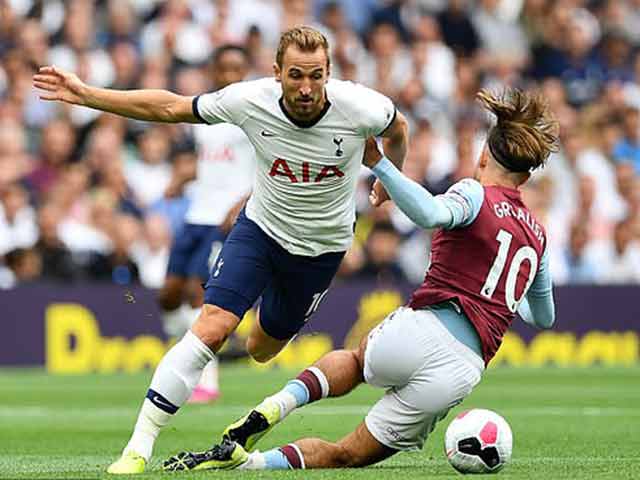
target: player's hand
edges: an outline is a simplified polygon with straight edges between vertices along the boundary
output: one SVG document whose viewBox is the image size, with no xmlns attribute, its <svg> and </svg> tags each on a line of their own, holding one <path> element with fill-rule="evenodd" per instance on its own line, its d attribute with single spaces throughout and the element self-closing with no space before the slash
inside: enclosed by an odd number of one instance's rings
<svg viewBox="0 0 640 480">
<path fill-rule="evenodd" d="M 84 93 L 86 89 L 86 85 L 73 73 L 67 72 L 54 66 L 46 66 L 40 68 L 37 74 L 33 76 L 33 85 L 44 92 L 39 93 L 39 98 L 50 101 L 60 101 L 73 104 L 84 104 Z"/>
<path fill-rule="evenodd" d="M 390 198 L 380 179 L 379 181 L 377 178 L 372 187 L 371 191 L 369 195 L 369 200 L 372 206 L 377 207 L 381 205 L 386 201 L 390 199 Z"/>
<path fill-rule="evenodd" d="M 382 157 L 382 155 L 379 150 L 376 141 L 374 137 L 371 137 L 366 140 L 365 150 L 363 156 L 363 164 L 368 167 L 372 168 L 379 162 Z"/>
</svg>

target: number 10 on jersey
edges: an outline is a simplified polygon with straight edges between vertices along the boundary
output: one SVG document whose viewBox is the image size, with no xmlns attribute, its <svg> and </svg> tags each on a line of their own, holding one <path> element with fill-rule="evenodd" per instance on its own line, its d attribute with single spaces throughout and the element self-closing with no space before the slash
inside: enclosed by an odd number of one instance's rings
<svg viewBox="0 0 640 480">
<path fill-rule="evenodd" d="M 538 256 L 535 250 L 529 246 L 522 246 L 515 253 L 509 266 L 505 286 L 505 302 L 507 307 L 510 311 L 515 313 L 519 305 L 532 283 L 537 271 L 538 263 Z M 497 234 L 496 238 L 499 243 L 499 249 L 481 291 L 481 295 L 487 298 L 492 298 L 498 282 L 504 271 L 510 248 L 513 237 L 514 236 L 510 233 L 502 229 Z M 529 275 L 522 294 L 518 299 L 515 298 L 516 282 L 521 267 L 525 260 L 530 263 Z"/>
</svg>

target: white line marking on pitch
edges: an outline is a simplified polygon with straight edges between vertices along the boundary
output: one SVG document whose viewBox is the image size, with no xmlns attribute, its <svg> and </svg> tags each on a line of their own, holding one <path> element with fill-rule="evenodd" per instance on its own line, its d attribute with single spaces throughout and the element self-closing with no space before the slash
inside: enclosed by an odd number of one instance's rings
<svg viewBox="0 0 640 480">
<path fill-rule="evenodd" d="M 107 417 L 121 417 L 137 413 L 139 406 L 123 407 L 89 407 L 75 408 L 67 406 L 53 407 L 0 405 L 0 417 L 19 421 L 21 417 L 41 418 L 46 417 L 91 417 L 95 419 Z M 617 417 L 621 416 L 632 417 L 640 416 L 640 408 L 592 407 L 578 407 L 574 408 L 552 407 L 520 408 L 519 407 L 499 409 L 500 413 L 506 416 L 551 416 L 592 417 Z M 367 413 L 372 405 L 315 405 L 300 409 L 294 413 L 319 416 L 328 415 L 363 415 Z M 251 409 L 254 405 L 248 406 L 206 406 L 206 410 L 200 407 L 187 406 L 184 411 L 193 412 L 197 409 L 206 416 L 212 417 L 240 415 Z M 468 408 L 474 408 L 470 404 Z"/>
</svg>

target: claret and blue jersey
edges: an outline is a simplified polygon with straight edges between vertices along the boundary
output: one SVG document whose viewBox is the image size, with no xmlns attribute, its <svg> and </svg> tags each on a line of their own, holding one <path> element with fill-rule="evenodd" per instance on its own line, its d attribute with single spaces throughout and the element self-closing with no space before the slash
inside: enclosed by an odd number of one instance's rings
<svg viewBox="0 0 640 480">
<path fill-rule="evenodd" d="M 373 169 L 395 202 L 416 224 L 425 228 L 440 228 L 433 234 L 430 265 L 422 285 L 413 293 L 409 305 L 416 309 L 445 304 L 453 300 L 470 322 L 455 322 L 453 334 L 482 356 L 488 364 L 499 347 L 503 337 L 518 312 L 524 320 L 540 327 L 550 327 L 554 320 L 552 289 L 546 250 L 546 232 L 524 204 L 518 190 L 499 186 L 484 186 L 472 179 L 465 179 L 455 184 L 443 195 L 433 196 L 423 188 L 402 175 L 388 160 L 384 159 Z"/>
</svg>

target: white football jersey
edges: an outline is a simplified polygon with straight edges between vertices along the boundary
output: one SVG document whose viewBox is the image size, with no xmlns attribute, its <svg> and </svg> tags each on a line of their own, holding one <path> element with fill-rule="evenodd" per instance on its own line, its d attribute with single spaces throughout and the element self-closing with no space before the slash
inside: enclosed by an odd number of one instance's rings
<svg viewBox="0 0 640 480">
<path fill-rule="evenodd" d="M 287 251 L 295 255 L 316 256 L 328 252 L 345 251 L 350 247 L 355 219 L 355 189 L 367 137 L 380 135 L 395 119 L 395 108 L 391 100 L 376 91 L 351 82 L 331 80 L 326 85 L 327 103 L 322 115 L 311 124 L 296 121 L 287 114 L 282 103 L 282 86 L 273 78 L 252 81 L 233 84 L 220 91 L 195 97 L 193 103 L 194 114 L 206 123 L 228 122 L 238 126 L 244 131 L 255 148 L 257 164 L 255 188 L 246 208 L 246 214 Z"/>
<path fill-rule="evenodd" d="M 255 172 L 255 152 L 247 137 L 241 129 L 232 124 L 219 124 L 214 126 L 194 125 L 194 132 L 198 158 L 196 179 L 189 190 L 191 203 L 185 217 L 186 223 L 202 225 L 222 225 L 229 210 L 246 195 L 250 193 L 253 185 Z"/>
</svg>

